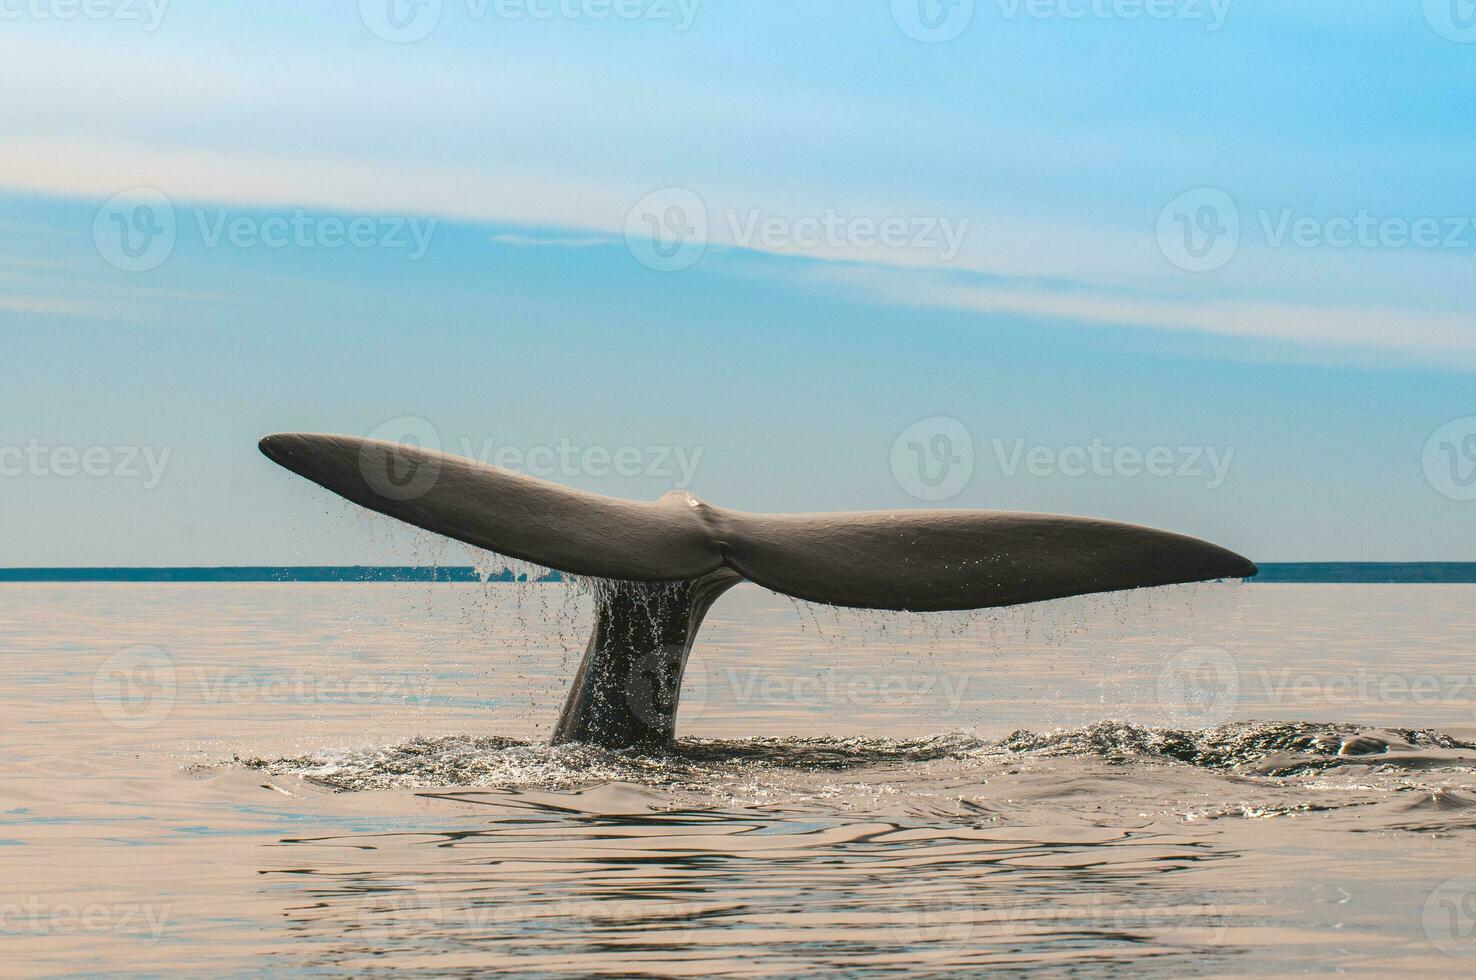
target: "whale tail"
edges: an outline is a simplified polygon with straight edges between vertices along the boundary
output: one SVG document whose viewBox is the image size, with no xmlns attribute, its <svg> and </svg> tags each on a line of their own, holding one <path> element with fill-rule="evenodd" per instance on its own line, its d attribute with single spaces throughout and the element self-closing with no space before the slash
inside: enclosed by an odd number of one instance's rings
<svg viewBox="0 0 1476 980">
<path fill-rule="evenodd" d="M 1168 531 L 1088 518 L 1001 511 L 939 510 L 763 515 L 720 509 L 678 490 L 652 502 L 631 502 L 578 491 L 462 458 L 399 444 L 332 435 L 279 434 L 261 440 L 261 451 L 278 464 L 362 506 L 478 547 L 576 575 L 637 582 L 690 580 L 723 569 L 777 592 L 820 603 L 887 610 L 936 611 L 1011 605 L 1081 594 L 1255 575 L 1254 563 L 1220 546 Z"/>
<path fill-rule="evenodd" d="M 704 612 L 723 591 L 744 579 L 795 598 L 839 606 L 922 612 L 1014 605 L 1088 593 L 1253 576 L 1257 566 L 1241 556 L 1208 542 L 1162 530 L 1088 518 L 999 511 L 931 510 L 762 515 L 717 508 L 679 490 L 652 502 L 633 502 L 577 491 L 458 457 L 400 444 L 335 435 L 277 434 L 261 439 L 260 450 L 276 463 L 364 507 L 484 549 L 569 573 L 626 583 L 603 598 L 598 622 L 554 738 L 612 745 L 665 744 L 672 736 L 682 667 Z M 638 616 L 616 596 L 635 596 L 644 612 Z"/>
</svg>

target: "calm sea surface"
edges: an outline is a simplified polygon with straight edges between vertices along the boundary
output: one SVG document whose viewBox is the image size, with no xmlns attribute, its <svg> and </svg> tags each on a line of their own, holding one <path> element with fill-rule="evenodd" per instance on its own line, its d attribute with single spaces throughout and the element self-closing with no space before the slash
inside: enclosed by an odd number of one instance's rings
<svg viewBox="0 0 1476 980">
<path fill-rule="evenodd" d="M 578 584 L 296 584 L 0 585 L 0 862 L 0 941 L 6 974 L 455 974 L 503 970 L 526 975 L 953 975 L 971 970 L 1176 976 L 1324 972 L 1470 975 L 1476 955 L 1476 585 L 1243 585 L 1154 590 L 970 615 L 892 616 L 809 607 L 746 585 L 725 596 L 710 615 L 685 678 L 677 751 L 654 757 L 545 745 L 592 618 Z"/>
</svg>

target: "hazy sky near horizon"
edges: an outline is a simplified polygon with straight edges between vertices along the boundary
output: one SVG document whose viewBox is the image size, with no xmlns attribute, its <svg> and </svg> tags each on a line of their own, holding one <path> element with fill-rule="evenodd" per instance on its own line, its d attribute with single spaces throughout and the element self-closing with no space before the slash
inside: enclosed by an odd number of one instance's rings
<svg viewBox="0 0 1476 980">
<path fill-rule="evenodd" d="M 0 454 L 8 565 L 329 563 L 404 560 L 411 552 L 255 452 L 258 437 L 282 429 L 408 436 L 606 494 L 649 499 L 679 484 L 720 505 L 760 511 L 949 506 L 1058 511 L 1136 521 L 1197 534 L 1262 560 L 1476 560 L 1476 201 L 1471 192 L 1476 13 L 1469 0 L 969 0 L 799 4 L 702 0 L 371 0 L 330 4 L 171 0 L 0 0 L 0 327 L 7 351 Z"/>
</svg>

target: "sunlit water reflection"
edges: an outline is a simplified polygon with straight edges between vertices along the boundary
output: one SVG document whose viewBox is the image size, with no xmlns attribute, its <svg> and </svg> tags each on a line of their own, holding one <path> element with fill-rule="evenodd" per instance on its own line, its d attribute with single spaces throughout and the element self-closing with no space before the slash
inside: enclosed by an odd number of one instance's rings
<svg viewBox="0 0 1476 980">
<path fill-rule="evenodd" d="M 589 596 L 560 585 L 9 586 L 0 591 L 5 766 L 0 841 L 6 872 L 0 919 L 6 954 L 19 972 L 358 973 L 394 968 L 436 974 L 502 969 L 529 974 L 948 974 L 975 968 L 1093 972 L 1118 967 L 1171 976 L 1314 970 L 1459 974 L 1476 952 L 1469 851 L 1476 820 L 1472 589 L 1453 586 L 1240 586 L 1162 590 L 955 616 L 879 616 L 798 605 L 754 588 L 738 588 L 713 609 L 685 682 L 677 748 L 657 755 L 544 745 L 589 628 Z"/>
</svg>

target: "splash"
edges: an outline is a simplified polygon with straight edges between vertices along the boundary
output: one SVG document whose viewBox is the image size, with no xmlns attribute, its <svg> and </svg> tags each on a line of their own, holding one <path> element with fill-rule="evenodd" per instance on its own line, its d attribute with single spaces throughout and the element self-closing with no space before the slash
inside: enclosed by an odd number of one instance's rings
<svg viewBox="0 0 1476 980">
<path fill-rule="evenodd" d="M 1040 734 L 1020 730 L 999 743 L 1012 752 L 1041 756 L 1096 757 L 1118 762 L 1131 760 L 1175 762 L 1209 769 L 1242 771 L 1262 775 L 1283 776 L 1353 764 L 1403 768 L 1476 767 L 1476 745 L 1436 731 L 1408 729 L 1380 730 L 1345 724 L 1278 722 L 1242 722 L 1199 731 L 1145 727 L 1119 722 L 1102 722 L 1084 728 Z"/>
<path fill-rule="evenodd" d="M 451 786 L 564 790 L 616 782 L 710 794 L 714 800 L 728 800 L 741 785 L 752 791 L 816 794 L 838 773 L 854 773 L 857 779 L 895 775 L 933 778 L 927 766 L 946 762 L 959 775 L 977 774 L 1023 760 L 1065 758 L 1121 764 L 1168 765 L 1254 776 L 1283 777 L 1315 773 L 1341 766 L 1410 769 L 1476 769 L 1476 745 L 1433 730 L 1377 730 L 1334 724 L 1247 722 L 1198 731 L 1145 727 L 1119 722 L 1101 722 L 1087 727 L 1043 733 L 1019 731 L 1001 740 L 985 740 L 970 732 L 950 732 L 919 739 L 803 737 L 730 740 L 684 739 L 667 751 L 608 750 L 576 743 L 554 746 L 497 737 L 463 735 L 416 739 L 394 746 L 338 750 L 280 759 L 236 758 L 236 763 L 275 774 L 299 776 L 332 790 L 419 789 Z"/>
</svg>

